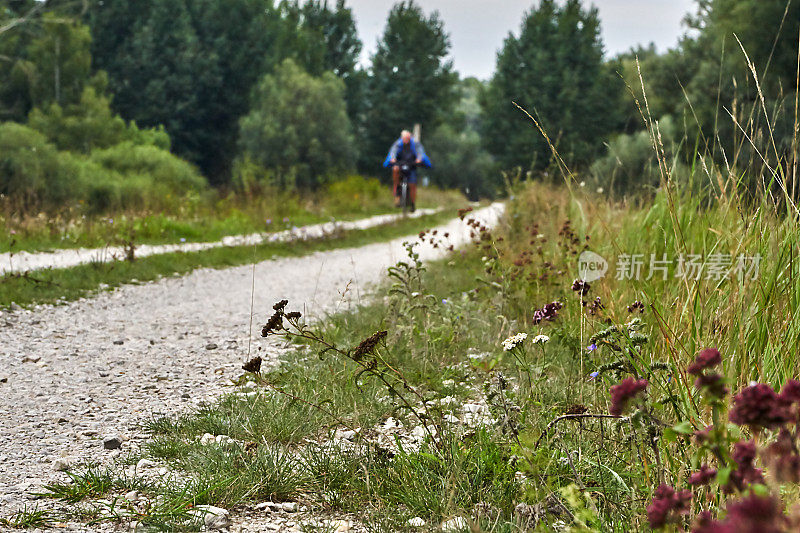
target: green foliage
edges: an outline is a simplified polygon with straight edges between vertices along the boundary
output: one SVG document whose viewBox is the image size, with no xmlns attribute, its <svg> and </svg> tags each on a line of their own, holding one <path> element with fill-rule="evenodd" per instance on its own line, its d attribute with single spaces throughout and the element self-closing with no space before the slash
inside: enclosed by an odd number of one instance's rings
<svg viewBox="0 0 800 533">
<path fill-rule="evenodd" d="M 49 143 L 43 134 L 23 125 L 10 122 L 0 123 L 0 193 L 10 198 L 23 210 L 35 210 L 47 205 L 56 205 L 70 198 L 75 187 L 76 176 L 68 171 L 69 164 L 53 145 Z"/>
<path fill-rule="evenodd" d="M 492 198 L 497 195 L 499 186 L 499 173 L 491 156 L 482 147 L 480 136 L 476 131 L 458 129 L 448 123 L 439 127 L 426 142 L 427 150 L 435 160 L 436 164 L 431 173 L 435 184 L 443 188 L 457 188 L 472 200 L 487 197 Z"/>
<path fill-rule="evenodd" d="M 484 197 L 494 197 L 498 191 L 500 174 L 491 156 L 484 149 L 481 142 L 480 132 L 483 122 L 479 101 L 479 96 L 485 85 L 474 77 L 459 81 L 458 88 L 460 101 L 452 113 L 445 118 L 443 124 L 428 136 L 425 145 L 428 152 L 435 162 L 434 168 L 430 171 L 434 183 L 443 188 L 456 188 L 462 191 L 472 200 Z"/>
<path fill-rule="evenodd" d="M 31 112 L 28 123 L 33 128 L 43 133 L 61 150 L 72 151 L 87 154 L 97 148 L 106 148 L 127 141 L 137 144 L 153 145 L 164 150 L 170 150 L 170 139 L 162 127 L 147 129 L 139 129 L 135 123 L 128 124 L 120 117 L 112 112 L 110 105 L 110 99 L 93 87 L 85 87 L 79 102 L 63 106 L 53 103 L 44 110 L 36 108 Z"/>
<path fill-rule="evenodd" d="M 503 168 L 546 169 L 551 159 L 551 150 L 544 138 L 527 117 L 511 103 L 516 102 L 536 118 L 567 164 L 587 165 L 601 149 L 603 136 L 610 131 L 612 115 L 609 107 L 598 103 L 605 101 L 610 74 L 604 67 L 597 8 L 584 9 L 579 0 L 568 0 L 562 7 L 553 0 L 544 0 L 525 17 L 519 36 L 509 35 L 498 57 L 496 72 L 482 101 L 485 119 L 483 131 L 485 145 Z"/>
<path fill-rule="evenodd" d="M 291 60 L 285 60 L 274 73 L 263 78 L 254 92 L 252 110 L 242 119 L 240 136 L 242 151 L 265 168 L 275 173 L 273 184 L 283 188 L 312 188 L 326 182 L 330 175 L 346 171 L 353 166 L 353 140 L 343 98 L 344 84 L 329 72 L 317 78 L 305 72 Z"/>
<path fill-rule="evenodd" d="M 595 184 L 611 195 L 630 195 L 651 196 L 662 184 L 662 170 L 654 150 L 652 137 L 646 130 L 629 134 L 620 134 L 608 143 L 606 155 L 599 158 L 593 163 L 590 169 Z M 681 185 L 691 189 L 690 172 L 679 155 L 679 133 L 672 117 L 668 115 L 658 121 L 658 127 L 665 150 L 664 160 L 673 178 L 680 181 Z"/>
<path fill-rule="evenodd" d="M 446 59 L 451 44 L 437 11 L 426 17 L 421 8 L 413 0 L 398 2 L 390 12 L 382 38 L 372 59 L 371 75 L 366 90 L 368 107 L 365 111 L 363 137 L 359 140 L 363 148 L 361 167 L 373 171 L 379 166 L 393 141 L 397 139 L 402 129 L 410 129 L 416 122 L 432 132 L 447 116 L 456 100 L 454 89 L 457 78 L 452 69 L 452 62 Z"/>
</svg>

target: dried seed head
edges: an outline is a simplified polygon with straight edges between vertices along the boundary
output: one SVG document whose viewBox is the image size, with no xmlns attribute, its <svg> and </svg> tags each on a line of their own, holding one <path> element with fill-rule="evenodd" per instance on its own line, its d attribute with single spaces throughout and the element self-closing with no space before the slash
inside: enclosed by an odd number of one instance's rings
<svg viewBox="0 0 800 533">
<path fill-rule="evenodd" d="M 379 331 L 364 340 L 353 350 L 352 359 L 358 361 L 368 354 L 373 352 L 379 342 L 383 340 L 387 336 L 388 332 L 386 331 Z"/>
<path fill-rule="evenodd" d="M 286 318 L 292 320 L 296 320 L 298 319 L 302 316 L 300 312 L 294 311 L 286 314 Z"/>
<path fill-rule="evenodd" d="M 262 337 L 266 337 L 275 332 L 283 328 L 283 315 L 281 311 L 276 311 L 262 328 Z"/>
<path fill-rule="evenodd" d="M 256 356 L 245 363 L 242 367 L 246 372 L 256 373 L 260 372 L 260 368 L 262 363 L 262 359 L 260 356 Z"/>
<path fill-rule="evenodd" d="M 275 304 L 273 307 L 274 310 L 278 312 L 283 312 L 283 311 L 288 303 L 288 300 L 284 299 Z"/>
</svg>

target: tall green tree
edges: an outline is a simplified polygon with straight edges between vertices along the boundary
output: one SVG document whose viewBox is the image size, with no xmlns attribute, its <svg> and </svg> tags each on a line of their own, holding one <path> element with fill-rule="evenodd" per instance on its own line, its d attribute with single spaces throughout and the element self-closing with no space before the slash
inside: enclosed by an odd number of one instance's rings
<svg viewBox="0 0 800 533">
<path fill-rule="evenodd" d="M 516 102 L 535 117 L 568 164 L 587 165 L 601 150 L 604 138 L 613 127 L 613 97 L 606 92 L 611 73 L 603 64 L 603 46 L 600 38 L 598 14 L 596 8 L 584 9 L 579 0 L 567 0 L 562 6 L 554 0 L 543 0 L 538 7 L 526 14 L 519 36 L 509 34 L 498 56 L 496 72 L 482 101 L 485 119 L 483 137 L 486 147 L 504 168 L 543 169 L 551 162 L 551 151 L 544 138 L 525 115 L 511 103 Z"/>
<path fill-rule="evenodd" d="M 694 63 L 691 74 L 685 82 L 687 95 L 686 114 L 690 116 L 691 136 L 697 135 L 701 146 L 708 148 L 721 162 L 725 160 L 741 165 L 748 163 L 759 164 L 761 153 L 774 158 L 777 147 L 778 157 L 785 157 L 791 150 L 794 125 L 794 95 L 797 89 L 797 70 L 798 38 L 800 34 L 800 2 L 783 0 L 698 0 L 698 13 L 689 22 L 697 32 L 697 38 L 683 42 L 682 53 Z M 747 57 L 755 69 L 770 119 L 767 125 L 755 80 L 747 62 Z"/>
<path fill-rule="evenodd" d="M 458 101 L 455 91 L 456 75 L 453 71 L 452 62 L 446 58 L 450 49 L 449 37 L 437 12 L 427 16 L 413 0 L 397 3 L 390 12 L 383 35 L 372 58 L 371 75 L 367 85 L 362 144 L 363 154 L 361 165 L 366 170 L 374 171 L 380 164 L 391 143 L 398 137 L 401 129 L 411 127 L 416 123 L 421 123 L 426 130 L 432 131 L 442 123 L 443 119 Z"/>
<path fill-rule="evenodd" d="M 250 93 L 257 80 L 284 56 L 278 45 L 284 23 L 272 0 L 142 0 L 134 3 L 127 0 L 106 0 L 95 3 L 88 15 L 95 38 L 93 45 L 97 68 L 108 71 L 115 110 L 145 126 L 164 124 L 172 137 L 175 151 L 199 165 L 213 184 L 227 183 L 237 144 L 238 120 L 249 108 Z"/>
<path fill-rule="evenodd" d="M 273 185 L 283 188 L 315 188 L 337 174 L 348 171 L 353 165 L 353 141 L 344 101 L 344 83 L 329 71 L 316 78 L 306 72 L 291 59 L 287 59 L 271 74 L 264 76 L 254 92 L 252 109 L 241 121 L 240 142 L 244 158 L 256 162 L 271 173 Z"/>
</svg>

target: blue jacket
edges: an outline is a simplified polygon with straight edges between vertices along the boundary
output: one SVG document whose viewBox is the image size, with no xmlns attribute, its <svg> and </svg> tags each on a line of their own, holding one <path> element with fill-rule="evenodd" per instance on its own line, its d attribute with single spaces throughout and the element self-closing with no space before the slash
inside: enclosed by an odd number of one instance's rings
<svg viewBox="0 0 800 533">
<path fill-rule="evenodd" d="M 417 159 L 420 159 L 424 167 L 432 168 L 432 164 L 425 151 L 421 143 L 416 142 L 413 136 L 410 141 L 411 149 Z M 403 143 L 402 137 L 393 143 L 383 164 L 384 167 L 390 167 L 392 159 L 396 159 L 402 148 Z"/>
</svg>

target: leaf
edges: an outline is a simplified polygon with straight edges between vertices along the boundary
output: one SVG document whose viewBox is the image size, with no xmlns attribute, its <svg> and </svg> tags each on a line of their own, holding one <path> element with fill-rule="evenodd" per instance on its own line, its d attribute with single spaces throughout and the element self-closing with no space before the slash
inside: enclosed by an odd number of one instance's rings
<svg viewBox="0 0 800 533">
<path fill-rule="evenodd" d="M 693 434 L 695 430 L 689 421 L 684 421 L 670 428 L 677 433 L 684 434 Z"/>
</svg>

